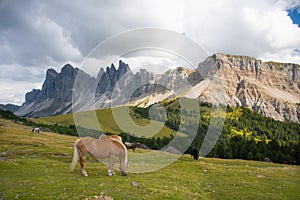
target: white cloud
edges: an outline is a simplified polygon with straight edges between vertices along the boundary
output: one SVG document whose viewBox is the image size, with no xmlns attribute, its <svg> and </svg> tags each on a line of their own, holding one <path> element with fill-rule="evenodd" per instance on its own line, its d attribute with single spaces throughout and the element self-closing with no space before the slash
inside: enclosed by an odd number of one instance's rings
<svg viewBox="0 0 300 200">
<path fill-rule="evenodd" d="M 31 91 L 33 87 L 34 88 L 41 88 L 41 83 L 39 82 L 31 83 L 33 82 L 21 81 L 15 81 L 7 79 L 1 79 L 0 82 L 0 93 L 1 91 L 0 102 L 3 104 L 10 103 L 18 105 L 21 105 L 25 100 L 25 93 Z"/>
<path fill-rule="evenodd" d="M 217 52 L 248 55 L 267 60 L 272 60 L 284 62 L 293 62 L 300 63 L 300 54 L 294 50 L 300 48 L 300 28 L 293 24 L 286 10 L 300 5 L 298 0 L 251 0 L 247 1 L 231 0 L 200 1 L 196 0 L 161 0 L 143 1 L 138 0 L 120 1 L 94 1 L 90 0 L 83 2 L 78 0 L 68 1 L 55 0 L 51 1 L 44 1 L 30 0 L 24 1 L 0 1 L 0 68 L 9 73 L 0 77 L 5 76 L 6 80 L 22 82 L 26 81 L 35 87 L 28 79 L 44 80 L 36 78 L 44 73 L 48 67 L 53 67 L 58 71 L 63 64 L 69 62 L 78 66 L 95 46 L 109 37 L 120 32 L 141 27 L 157 27 L 171 30 L 181 33 L 186 32 L 186 36 L 197 42 L 210 54 Z M 126 57 L 132 66 L 145 64 L 145 58 L 140 57 L 140 62 L 134 54 L 132 58 Z M 7 100 L 2 97 L 0 101 L 14 101 L 14 97 L 7 96 Z M 14 91 L 13 87 L 19 88 L 17 84 L 4 85 Z M 9 91 L 2 86 L 0 93 Z M 6 66 L 14 66 L 10 72 Z M 174 62 L 165 60 L 165 64 Z M 97 68 L 90 73 L 97 73 Z M 24 93 L 18 97 L 23 98 Z M 119 45 L 130 45 L 123 43 Z M 118 49 L 111 49 L 112 52 Z"/>
<path fill-rule="evenodd" d="M 300 62 L 291 52 L 300 46 L 300 28 L 293 24 L 286 11 L 286 6 L 275 1 L 254 1 L 249 2 L 241 1 L 218 1 L 215 4 L 199 5 L 190 6 L 189 15 L 186 17 L 185 30 L 188 36 L 204 46 L 209 53 L 220 52 L 232 54 L 240 54 L 263 58 L 267 60 L 272 58 L 278 56 L 277 61 L 287 62 L 291 58 L 298 63 Z M 283 56 L 282 53 L 290 53 Z M 271 57 L 267 56 L 275 55 Z"/>
</svg>

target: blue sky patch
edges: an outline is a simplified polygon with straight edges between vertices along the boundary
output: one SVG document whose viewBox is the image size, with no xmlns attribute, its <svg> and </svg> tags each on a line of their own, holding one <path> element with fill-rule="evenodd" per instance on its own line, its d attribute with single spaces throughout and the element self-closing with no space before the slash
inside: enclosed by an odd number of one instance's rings
<svg viewBox="0 0 300 200">
<path fill-rule="evenodd" d="M 293 23 L 298 25 L 299 28 L 300 26 L 300 7 L 294 7 L 296 8 L 289 9 L 288 12 L 288 16 L 292 19 Z"/>
</svg>

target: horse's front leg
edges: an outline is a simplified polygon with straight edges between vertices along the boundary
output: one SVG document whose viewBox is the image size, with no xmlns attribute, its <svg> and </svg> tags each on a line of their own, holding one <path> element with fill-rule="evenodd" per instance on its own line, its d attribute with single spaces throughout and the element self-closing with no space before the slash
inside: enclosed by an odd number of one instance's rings
<svg viewBox="0 0 300 200">
<path fill-rule="evenodd" d="M 112 176 L 115 175 L 114 169 L 114 165 L 115 155 L 111 154 L 110 153 L 109 161 L 108 172 L 108 176 Z"/>
</svg>

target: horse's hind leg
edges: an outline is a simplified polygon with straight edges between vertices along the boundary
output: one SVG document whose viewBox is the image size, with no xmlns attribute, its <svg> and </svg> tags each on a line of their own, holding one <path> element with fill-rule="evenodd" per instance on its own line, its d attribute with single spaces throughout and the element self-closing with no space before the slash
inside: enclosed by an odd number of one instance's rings
<svg viewBox="0 0 300 200">
<path fill-rule="evenodd" d="M 86 154 L 82 155 L 80 155 L 80 159 L 81 171 L 82 176 L 88 176 L 87 171 L 86 173 L 85 166 Z"/>
<path fill-rule="evenodd" d="M 88 175 L 85 169 L 85 162 L 86 158 L 87 150 L 81 141 L 80 141 L 77 146 L 78 150 L 79 150 L 80 160 L 81 172 L 82 176 L 88 176 Z"/>
<path fill-rule="evenodd" d="M 114 168 L 114 162 L 115 156 L 114 155 L 110 155 L 109 160 L 108 172 L 108 176 L 112 176 L 115 175 Z"/>
</svg>

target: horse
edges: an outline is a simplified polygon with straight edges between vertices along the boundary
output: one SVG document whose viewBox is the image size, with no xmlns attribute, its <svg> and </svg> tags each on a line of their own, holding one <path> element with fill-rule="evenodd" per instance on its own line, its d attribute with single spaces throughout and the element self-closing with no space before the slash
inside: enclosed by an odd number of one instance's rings
<svg viewBox="0 0 300 200">
<path fill-rule="evenodd" d="M 101 136 L 100 134 L 99 140 L 105 140 L 106 139 L 113 138 L 121 142 L 122 144 L 122 138 L 118 135 L 108 135 L 102 134 Z"/>
<path fill-rule="evenodd" d="M 132 149 L 133 151 L 134 152 L 137 147 L 140 147 L 140 143 L 135 143 L 125 142 L 125 146 L 129 149 Z"/>
<path fill-rule="evenodd" d="M 194 147 L 191 152 L 191 156 L 195 157 L 194 158 L 194 160 L 198 160 L 199 156 L 199 150 L 195 147 Z"/>
<path fill-rule="evenodd" d="M 73 159 L 70 166 L 70 172 L 74 171 L 79 158 L 81 167 L 81 172 L 82 176 L 88 176 L 88 175 L 85 169 L 85 162 L 87 153 L 91 154 L 94 158 L 98 159 L 107 158 L 109 157 L 108 173 L 109 176 L 115 175 L 114 168 L 114 162 L 115 156 L 118 156 L 120 161 L 120 169 L 122 176 L 127 176 L 127 162 L 128 164 L 127 157 L 127 150 L 125 145 L 119 141 L 113 138 L 109 138 L 105 140 L 100 140 L 95 138 L 87 137 L 75 140 L 74 147 L 74 152 Z"/>
<path fill-rule="evenodd" d="M 40 132 L 40 128 L 38 127 L 36 127 L 32 129 L 32 133 L 36 132 L 39 133 Z"/>
</svg>

